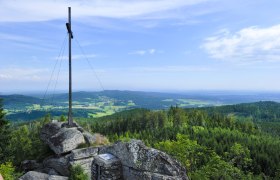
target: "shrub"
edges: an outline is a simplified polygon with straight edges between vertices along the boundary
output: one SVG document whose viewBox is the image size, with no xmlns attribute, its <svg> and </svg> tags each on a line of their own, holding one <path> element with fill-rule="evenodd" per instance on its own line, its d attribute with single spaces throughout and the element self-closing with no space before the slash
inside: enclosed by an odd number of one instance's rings
<svg viewBox="0 0 280 180">
<path fill-rule="evenodd" d="M 104 136 L 98 133 L 96 133 L 94 134 L 96 138 L 96 142 L 93 144 L 96 146 L 101 145 L 105 145 L 109 144 L 109 140 Z"/>
<path fill-rule="evenodd" d="M 12 164 L 11 162 L 7 162 L 3 164 L 0 164 L 0 173 L 4 179 L 5 180 L 12 180 L 16 179 L 15 169 Z"/>
<path fill-rule="evenodd" d="M 82 143 L 78 145 L 77 149 L 85 148 L 90 147 L 89 144 L 85 143 Z"/>
<path fill-rule="evenodd" d="M 81 165 L 75 165 L 70 168 L 70 173 L 69 180 L 89 180 L 89 178 L 87 174 L 85 172 Z"/>
<path fill-rule="evenodd" d="M 62 122 L 66 122 L 67 120 L 67 119 L 63 114 L 62 116 L 61 114 L 60 119 L 59 121 Z"/>
</svg>

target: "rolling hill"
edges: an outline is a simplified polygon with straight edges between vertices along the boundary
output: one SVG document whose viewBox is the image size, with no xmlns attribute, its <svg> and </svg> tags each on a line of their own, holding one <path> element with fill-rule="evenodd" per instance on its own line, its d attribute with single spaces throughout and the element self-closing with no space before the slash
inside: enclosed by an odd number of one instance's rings
<svg viewBox="0 0 280 180">
<path fill-rule="evenodd" d="M 209 107 L 234 104 L 239 103 L 253 102 L 265 100 L 276 101 L 280 101 L 280 94 L 275 93 L 237 92 L 212 92 L 214 91 L 209 92 L 205 91 L 199 92 L 175 93 L 144 92 L 138 91 L 129 91 L 107 90 L 106 91 L 94 92 L 86 92 L 82 91 L 73 93 L 73 112 L 75 117 L 82 117 L 86 118 L 91 117 L 99 117 L 108 115 L 125 110 L 136 108 L 144 108 L 156 110 L 161 109 L 166 109 L 172 106 L 177 106 L 185 108 L 205 107 Z M 33 120 L 43 116 L 47 113 L 50 113 L 55 116 L 67 115 L 68 101 L 68 93 L 60 93 L 62 94 L 47 95 L 44 100 L 42 95 L 0 95 L 3 100 L 4 108 L 7 115 L 7 119 L 14 121 L 20 121 Z"/>
</svg>

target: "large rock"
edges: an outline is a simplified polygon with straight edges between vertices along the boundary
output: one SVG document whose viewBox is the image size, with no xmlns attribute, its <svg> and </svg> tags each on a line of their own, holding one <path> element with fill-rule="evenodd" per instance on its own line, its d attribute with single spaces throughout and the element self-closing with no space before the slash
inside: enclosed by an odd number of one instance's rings
<svg viewBox="0 0 280 180">
<path fill-rule="evenodd" d="M 91 175 L 91 167 L 93 159 L 98 153 L 99 149 L 95 147 L 91 147 L 79 149 L 75 149 L 81 144 L 87 143 L 92 144 L 96 142 L 96 137 L 85 131 L 77 124 L 75 124 L 75 127 L 70 127 L 65 123 L 54 121 L 43 126 L 40 134 L 40 138 L 54 151 L 56 155 L 46 158 L 41 165 L 35 161 L 27 161 L 23 162 L 23 168 L 27 171 L 31 170 L 35 170 L 36 172 L 32 171 L 26 175 L 26 177 L 33 176 L 35 177 L 40 176 L 44 177 L 44 174 L 52 175 L 56 175 L 69 176 L 70 172 L 69 170 L 71 166 L 77 165 L 81 165 L 89 176 Z"/>
<path fill-rule="evenodd" d="M 68 180 L 68 177 L 53 175 L 49 175 L 47 174 L 34 171 L 29 171 L 29 172 L 20 177 L 19 180 Z"/>
<path fill-rule="evenodd" d="M 60 154 L 64 153 L 69 152 L 74 149 L 75 149 L 81 144 L 85 143 L 85 141 L 82 133 L 75 128 L 61 128 L 60 131 L 49 139 L 49 143 L 48 143 L 50 147 L 56 154 Z"/>
<path fill-rule="evenodd" d="M 75 149 L 81 144 L 85 143 L 85 140 L 83 134 L 75 127 L 72 128 L 62 127 L 63 124 L 59 122 L 54 122 L 46 124 L 43 128 L 42 128 L 40 136 L 43 141 L 47 144 L 48 144 L 51 149 L 58 155 L 69 152 L 74 149 Z"/>
<path fill-rule="evenodd" d="M 83 159 L 96 156 L 98 153 L 98 148 L 96 147 L 87 147 L 89 148 L 85 148 L 72 150 L 70 154 L 69 155 L 69 160 L 71 161 L 80 160 L 78 159 Z"/>
<path fill-rule="evenodd" d="M 43 126 L 41 130 L 40 135 L 41 140 L 45 142 L 48 141 L 49 138 L 57 133 L 58 133 L 61 128 L 63 123 L 61 122 L 51 122 L 53 123 L 49 123 Z"/>
<path fill-rule="evenodd" d="M 61 175 L 65 176 L 69 176 L 70 172 L 69 171 L 69 160 L 67 155 L 65 156 L 59 157 L 55 157 L 53 156 L 48 158 L 43 161 L 43 164 L 45 168 L 49 168 L 53 169 Z"/>
<path fill-rule="evenodd" d="M 94 144 L 95 142 L 96 144 L 96 135 L 93 135 L 88 132 L 83 132 L 83 135 L 87 144 L 90 145 Z"/>
<path fill-rule="evenodd" d="M 25 172 L 34 170 L 43 168 L 43 166 L 40 162 L 39 164 L 36 160 L 24 160 L 21 164 L 21 169 Z"/>
<path fill-rule="evenodd" d="M 40 169 L 36 169 L 37 172 L 45 173 L 51 175 L 60 175 L 55 169 L 47 167 Z"/>
<path fill-rule="evenodd" d="M 135 169 L 123 166 L 123 176 L 125 180 L 132 180 L 130 179 L 137 180 L 180 180 L 184 179 L 183 177 L 173 176 L 169 176 L 156 173 L 149 172 L 147 171 L 135 170 Z"/>
<path fill-rule="evenodd" d="M 78 165 L 78 164 L 82 166 L 85 171 L 88 175 L 90 178 L 91 176 L 92 162 L 94 157 L 98 154 L 98 148 L 94 147 L 87 147 L 89 148 L 85 148 L 72 150 L 70 154 L 68 155 L 69 163 L 70 166 Z"/>
<path fill-rule="evenodd" d="M 98 153 L 98 148 L 92 147 L 87 147 L 89 148 L 76 149 L 71 151 L 70 153 L 63 156 L 52 156 L 48 158 L 47 158 L 43 161 L 44 171 L 42 172 L 46 172 L 45 169 L 47 168 L 55 170 L 55 172 L 57 172 L 61 175 L 65 176 L 69 176 L 70 172 L 69 169 L 71 166 L 78 165 L 78 164 L 82 166 L 87 174 L 90 176 L 91 174 L 91 167 L 93 159 Z"/>
<path fill-rule="evenodd" d="M 111 146 L 100 148 L 100 153 L 109 153 L 114 155 L 120 159 L 122 163 L 123 167 L 123 175 L 125 179 L 168 179 L 173 179 L 184 180 L 188 179 L 186 175 L 186 171 L 179 162 L 175 160 L 165 153 L 155 149 L 146 147 L 142 141 L 138 140 L 132 140 L 126 143 L 122 142 L 118 142 Z"/>
</svg>

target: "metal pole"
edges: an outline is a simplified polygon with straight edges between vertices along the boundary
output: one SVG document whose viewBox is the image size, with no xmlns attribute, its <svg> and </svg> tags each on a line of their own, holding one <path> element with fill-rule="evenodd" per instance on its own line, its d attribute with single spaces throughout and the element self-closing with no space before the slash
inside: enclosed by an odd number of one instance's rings
<svg viewBox="0 0 280 180">
<path fill-rule="evenodd" d="M 73 38 L 72 34 L 71 25 L 71 7 L 68 7 L 68 26 L 69 42 L 69 104 L 68 121 L 68 125 L 71 127 L 73 125 L 72 112 L 72 72 L 71 55 L 71 39 Z"/>
</svg>

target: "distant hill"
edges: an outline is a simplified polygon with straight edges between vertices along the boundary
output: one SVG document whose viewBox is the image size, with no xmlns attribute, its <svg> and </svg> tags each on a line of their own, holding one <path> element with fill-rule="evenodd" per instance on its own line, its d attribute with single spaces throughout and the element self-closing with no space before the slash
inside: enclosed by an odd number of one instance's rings
<svg viewBox="0 0 280 180">
<path fill-rule="evenodd" d="M 269 101 L 259 101 L 261 102 L 249 103 L 245 103 L 233 105 L 228 105 L 216 107 L 208 107 L 200 108 L 210 113 L 220 113 L 225 115 L 229 115 L 229 114 L 238 116 L 249 117 L 255 122 L 280 122 L 280 103 Z"/>
<path fill-rule="evenodd" d="M 280 94 L 274 93 L 249 93 L 215 92 L 191 92 L 178 94 L 174 93 L 145 92 L 137 91 L 129 91 L 107 90 L 106 91 L 94 92 L 86 92 L 82 91 L 73 93 L 73 111 L 75 117 L 99 117 L 112 114 L 125 110 L 136 108 L 144 108 L 156 110 L 157 109 L 166 109 L 172 106 L 177 106 L 185 108 L 209 107 L 249 102 L 254 102 L 263 100 L 276 101 L 280 102 Z M 50 113 L 55 116 L 67 115 L 68 101 L 68 93 L 60 93 L 62 94 L 47 95 L 43 101 L 43 94 L 41 97 L 37 95 L 0 95 L 0 98 L 4 99 L 4 107 L 6 111 L 8 119 L 14 121 L 23 121 L 36 119 L 43 116 L 47 113 Z"/>
<path fill-rule="evenodd" d="M 228 116 L 230 116 L 240 121 L 246 121 L 244 122 L 250 121 L 254 122 L 262 131 L 275 136 L 280 136 L 280 103 L 269 101 L 262 101 L 258 102 L 252 103 L 247 103 L 232 105 L 228 105 L 216 107 L 206 107 L 200 108 L 198 109 L 203 110 L 211 114 L 222 114 Z M 186 109 L 186 111 L 190 111 L 192 109 Z"/>
<path fill-rule="evenodd" d="M 5 108 L 14 107 L 15 105 L 18 106 L 23 106 L 29 104 L 39 104 L 41 100 L 38 98 L 30 96 L 20 95 L 16 94 L 14 95 L 0 95 L 0 98 L 4 100 Z"/>
</svg>

